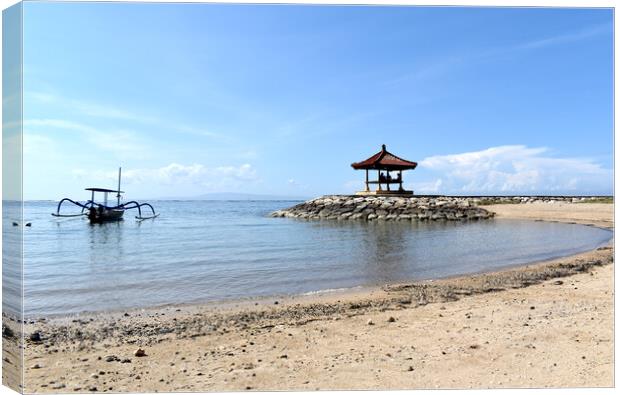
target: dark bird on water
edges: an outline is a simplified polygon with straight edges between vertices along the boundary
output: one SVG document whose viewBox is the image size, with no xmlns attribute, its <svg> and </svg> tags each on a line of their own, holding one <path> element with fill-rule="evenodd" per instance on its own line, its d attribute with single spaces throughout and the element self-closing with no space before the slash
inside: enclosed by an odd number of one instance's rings
<svg viewBox="0 0 620 395">
<path fill-rule="evenodd" d="M 14 226 L 18 226 L 20 225 L 16 222 L 12 222 L 12 225 Z"/>
<path fill-rule="evenodd" d="M 29 222 L 24 225 L 27 227 L 31 227 L 32 226 L 31 222 Z"/>
</svg>

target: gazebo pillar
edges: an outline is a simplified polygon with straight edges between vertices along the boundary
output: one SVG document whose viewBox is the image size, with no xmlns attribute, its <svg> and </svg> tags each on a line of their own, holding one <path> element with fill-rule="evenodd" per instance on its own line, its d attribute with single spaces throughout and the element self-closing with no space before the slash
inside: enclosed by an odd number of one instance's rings
<svg viewBox="0 0 620 395">
<path fill-rule="evenodd" d="M 382 189 L 380 179 L 381 170 L 378 169 L 377 171 L 378 176 L 377 181 L 378 179 L 378 187 L 377 191 L 382 191 Z"/>
<path fill-rule="evenodd" d="M 390 177 L 389 170 L 387 170 L 386 173 L 386 179 L 387 191 L 390 191 Z"/>
<path fill-rule="evenodd" d="M 366 177 L 365 184 L 366 186 L 365 191 L 368 192 L 370 191 L 369 186 L 369 178 L 368 169 L 366 169 Z"/>
</svg>

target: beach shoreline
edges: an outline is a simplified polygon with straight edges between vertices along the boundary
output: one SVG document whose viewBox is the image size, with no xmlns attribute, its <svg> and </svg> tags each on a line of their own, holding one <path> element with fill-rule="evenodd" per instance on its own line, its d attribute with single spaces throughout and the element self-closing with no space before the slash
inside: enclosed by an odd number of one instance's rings
<svg viewBox="0 0 620 395">
<path fill-rule="evenodd" d="M 334 298 L 340 299 L 355 298 L 376 293 L 388 289 L 401 286 L 420 285 L 454 281 L 484 275 L 492 275 L 517 269 L 535 266 L 540 266 L 569 258 L 576 258 L 600 248 L 613 244 L 613 236 L 608 242 L 604 242 L 592 250 L 588 250 L 577 253 L 524 263 L 516 263 L 489 270 L 484 269 L 479 271 L 450 275 L 434 278 L 414 280 L 402 280 L 378 284 L 367 284 L 349 287 L 311 291 L 298 294 L 283 294 L 214 300 L 180 303 L 173 303 L 160 305 L 98 310 L 87 310 L 71 313 L 40 314 L 24 315 L 24 321 L 32 323 L 38 321 L 54 322 L 58 323 L 70 321 L 76 319 L 86 319 L 110 316 L 122 316 L 126 313 L 133 314 L 144 313 L 151 314 L 163 311 L 171 311 L 179 309 L 199 311 L 222 310 L 235 310 L 241 307 L 247 307 L 259 305 L 272 305 L 277 300 L 278 304 L 290 302 L 302 303 L 317 302 L 332 302 Z M 594 226 L 609 230 L 614 228 L 588 223 L 584 223 L 580 225 Z M 7 313 L 6 317 L 15 317 Z"/>
<path fill-rule="evenodd" d="M 192 308 L 203 309 L 220 308 L 218 309 L 236 308 L 240 305 L 250 306 L 256 303 L 260 305 L 271 304 L 276 300 L 283 301 L 287 300 L 310 301 L 317 298 L 335 296 L 343 297 L 364 295 L 379 291 L 387 286 L 392 286 L 448 280 L 474 276 L 482 274 L 490 274 L 548 262 L 577 255 L 588 251 L 584 250 L 576 254 L 563 255 L 546 259 L 523 263 L 511 264 L 491 269 L 484 269 L 472 272 L 448 275 L 434 278 L 410 280 L 405 279 L 388 283 L 364 284 L 334 289 L 322 289 L 296 294 L 279 294 L 260 296 L 250 296 L 242 298 L 234 298 L 154 305 L 97 310 L 86 310 L 68 313 L 36 314 L 29 314 L 25 311 L 24 320 L 29 321 L 36 321 L 43 319 L 50 321 L 60 321 L 81 318 L 96 318 L 102 316 L 129 313 L 154 313 L 160 311 L 181 308 L 185 309 Z M 552 216 L 546 219 L 541 219 L 538 211 L 528 210 L 524 215 L 523 210 L 515 210 L 510 208 L 522 206 L 521 204 L 497 204 L 484 206 L 491 208 L 496 214 L 496 219 L 506 219 L 529 220 L 587 225 L 609 230 L 613 229 L 612 223 L 603 218 L 556 218 Z M 553 207 L 547 204 L 540 204 L 548 216 L 550 208 L 561 208 L 564 203 L 560 202 Z M 528 208 L 538 206 L 530 203 Z M 588 207 L 581 203 L 578 207 Z M 596 203 L 594 207 L 604 207 Z M 608 244 L 604 242 L 600 246 Z"/>
<path fill-rule="evenodd" d="M 40 341 L 26 340 L 26 367 L 25 388 L 27 392 L 145 391 L 311 389 L 390 389 L 435 388 L 438 377 L 434 377 L 429 367 L 442 368 L 459 363 L 459 359 L 420 355 L 418 351 L 398 362 L 405 364 L 384 377 L 396 356 L 410 347 L 432 347 L 432 336 L 422 341 L 410 333 L 398 333 L 404 342 L 382 338 L 398 327 L 407 332 L 423 331 L 418 319 L 431 311 L 444 319 L 453 308 L 459 309 L 480 299 L 489 299 L 477 308 L 505 308 L 505 297 L 511 293 L 524 293 L 532 306 L 546 303 L 531 290 L 540 288 L 553 294 L 568 287 L 566 283 L 591 282 L 589 293 L 606 295 L 593 302 L 604 322 L 607 351 L 599 343 L 582 352 L 599 352 L 612 362 L 588 377 L 582 377 L 584 386 L 613 386 L 613 311 L 613 239 L 607 246 L 572 256 L 484 273 L 417 282 L 347 289 L 342 291 L 191 305 L 178 305 L 110 312 L 99 312 L 29 321 L 25 326 L 26 338 L 39 332 Z M 484 206 L 498 217 L 569 222 L 613 229 L 613 204 L 577 203 L 533 204 Z M 477 380 L 467 381 L 465 375 L 450 382 L 439 382 L 439 388 L 480 388 L 510 386 L 537 387 L 556 386 L 561 382 L 545 381 L 546 375 L 517 384 L 509 377 L 503 381 L 491 380 L 480 371 L 473 375 Z M 448 322 L 448 331 L 465 323 L 472 324 L 473 313 Z M 369 343 L 394 343 L 391 351 L 368 349 L 357 355 Z M 485 341 L 474 337 L 465 354 L 487 348 Z M 282 366 L 292 364 L 294 374 L 286 380 L 280 380 Z M 344 379 L 349 372 L 344 360 L 359 366 L 352 378 Z M 565 379 L 568 386 L 579 386 L 572 371 Z M 137 357 L 132 354 L 138 346 L 145 349 L 147 357 Z M 333 347 L 342 349 L 341 356 L 334 360 Z M 333 363 L 319 368 L 327 355 Z M 465 340 L 455 337 L 450 344 L 460 344 Z M 567 299 L 565 309 L 571 310 L 571 298 Z M 441 345 L 445 339 L 437 337 L 434 344 Z M 549 312 L 544 320 L 555 322 Z M 334 332 L 331 338 L 324 337 L 324 332 Z M 476 331 L 493 332 L 483 326 Z M 358 337 L 362 334 L 367 338 L 363 343 Z M 308 345 L 314 343 L 312 352 L 308 352 Z"/>
</svg>

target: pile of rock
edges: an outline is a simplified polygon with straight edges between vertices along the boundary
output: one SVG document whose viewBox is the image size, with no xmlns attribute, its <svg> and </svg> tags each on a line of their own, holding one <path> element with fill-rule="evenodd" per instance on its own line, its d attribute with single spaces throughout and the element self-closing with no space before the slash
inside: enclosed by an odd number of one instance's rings
<svg viewBox="0 0 620 395">
<path fill-rule="evenodd" d="M 271 217 L 282 217 L 306 219 L 347 220 L 470 220 L 485 219 L 493 217 L 494 213 L 474 205 L 469 198 L 447 197 L 397 197 L 351 196 L 333 195 L 318 198 L 299 204 L 289 208 L 271 213 Z"/>
</svg>

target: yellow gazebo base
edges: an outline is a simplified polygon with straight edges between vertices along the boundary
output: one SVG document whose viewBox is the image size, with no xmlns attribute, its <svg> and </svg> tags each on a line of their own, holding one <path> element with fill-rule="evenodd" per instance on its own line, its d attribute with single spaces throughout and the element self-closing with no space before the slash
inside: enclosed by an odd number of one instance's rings
<svg viewBox="0 0 620 395">
<path fill-rule="evenodd" d="M 356 192 L 356 195 L 363 196 L 393 196 L 391 197 L 405 196 L 405 197 L 413 195 L 413 191 L 401 190 L 381 190 L 377 191 L 362 191 Z"/>
</svg>

